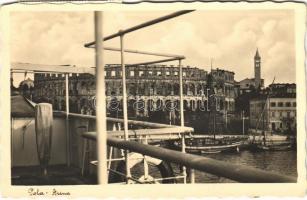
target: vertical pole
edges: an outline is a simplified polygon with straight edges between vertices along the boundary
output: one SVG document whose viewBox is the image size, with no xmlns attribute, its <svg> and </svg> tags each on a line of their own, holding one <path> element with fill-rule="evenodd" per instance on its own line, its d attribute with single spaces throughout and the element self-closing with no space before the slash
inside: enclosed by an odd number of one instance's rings
<svg viewBox="0 0 307 200">
<path fill-rule="evenodd" d="M 226 129 L 227 131 L 228 125 L 227 127 L 228 121 L 228 120 L 227 116 L 228 118 L 227 114 L 227 110 L 225 110 L 225 117 Z"/>
<path fill-rule="evenodd" d="M 147 161 L 147 156 L 146 155 L 142 155 L 144 156 L 143 162 L 144 168 L 144 179 L 145 183 L 146 181 L 149 177 L 149 169 Z M 145 135 L 145 137 L 144 144 L 148 144 L 147 135 Z"/>
<path fill-rule="evenodd" d="M 182 153 L 185 153 L 186 146 L 185 141 L 185 136 L 183 132 L 181 135 L 181 137 L 182 141 L 181 139 L 182 147 Z M 183 177 L 184 184 L 186 184 L 187 176 L 186 167 L 184 166 L 182 166 L 182 169 L 183 173 L 182 171 L 184 178 Z"/>
<path fill-rule="evenodd" d="M 97 97 L 96 113 L 97 117 L 96 118 L 97 140 L 98 160 L 99 160 L 98 165 L 98 180 L 99 184 L 107 184 L 108 177 L 107 176 L 107 149 L 106 138 L 107 140 L 106 131 L 106 112 L 105 91 L 104 62 L 103 39 L 102 41 L 103 35 L 103 11 L 95 11 L 94 15 L 95 27 L 95 43 L 96 41 L 95 50 L 95 54 L 96 76 L 96 99 Z"/>
<path fill-rule="evenodd" d="M 195 170 L 194 169 L 190 169 L 190 183 L 193 184 L 195 183 Z"/>
<path fill-rule="evenodd" d="M 70 137 L 69 120 L 69 90 L 68 75 L 66 72 L 65 77 L 65 93 L 66 109 L 66 147 L 67 155 L 66 153 L 67 161 L 67 166 L 70 166 L 70 155 L 71 157 L 70 152 Z"/>
<path fill-rule="evenodd" d="M 267 128 L 270 133 L 271 131 L 271 136 L 272 134 L 272 129 L 271 128 L 273 127 L 270 127 L 271 123 L 270 122 L 271 115 L 270 110 L 270 98 L 268 94 L 268 98 L 267 96 L 268 100 L 268 102 L 267 109 L 268 109 L 267 116 Z"/>
<path fill-rule="evenodd" d="M 183 73 L 181 59 L 179 59 L 179 73 L 180 95 L 180 113 L 181 127 L 184 127 L 184 119 L 183 102 Z M 182 135 L 182 142 L 181 140 L 182 146 L 182 152 L 185 153 L 185 138 L 183 133 Z M 184 184 L 186 184 L 186 168 L 187 167 L 183 166 L 183 172 L 184 180 Z"/>
<path fill-rule="evenodd" d="M 244 125 L 245 115 L 244 111 L 243 109 L 242 113 L 243 127 L 243 135 L 245 135 L 245 123 Z"/>
<path fill-rule="evenodd" d="M 123 88 L 122 86 L 123 93 L 122 91 L 123 97 L 123 108 L 124 126 L 124 139 L 127 141 L 129 139 L 128 130 L 128 120 L 127 103 L 126 84 L 126 74 L 124 58 L 124 35 L 121 35 L 120 38 L 121 57 L 122 76 L 122 80 Z M 126 181 L 127 185 L 129 183 L 129 179 L 131 176 L 129 164 L 129 154 L 128 156 L 129 151 L 127 150 L 125 150 L 125 154 L 126 170 Z"/>
<path fill-rule="evenodd" d="M 181 125 L 183 128 L 184 124 L 184 118 L 183 103 L 183 72 L 182 68 L 181 59 L 179 59 L 179 75 L 180 81 L 179 79 L 180 84 L 179 82 L 180 86 L 180 113 Z"/>
</svg>

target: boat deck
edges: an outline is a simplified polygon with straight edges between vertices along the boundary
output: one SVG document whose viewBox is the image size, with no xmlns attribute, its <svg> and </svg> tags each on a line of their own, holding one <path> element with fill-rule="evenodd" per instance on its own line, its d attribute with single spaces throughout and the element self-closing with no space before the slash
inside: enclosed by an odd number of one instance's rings
<svg viewBox="0 0 307 200">
<path fill-rule="evenodd" d="M 97 184 L 97 178 L 93 175 L 81 176 L 80 169 L 73 167 L 68 167 L 65 165 L 56 165 L 48 167 L 48 176 L 46 177 L 42 176 L 41 170 L 39 166 L 21 167 L 16 167 L 12 168 L 12 185 L 86 185 Z"/>
</svg>

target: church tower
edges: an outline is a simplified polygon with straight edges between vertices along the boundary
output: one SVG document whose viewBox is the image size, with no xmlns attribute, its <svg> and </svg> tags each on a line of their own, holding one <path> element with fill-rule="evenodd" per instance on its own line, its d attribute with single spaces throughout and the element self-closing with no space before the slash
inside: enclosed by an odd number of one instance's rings
<svg viewBox="0 0 307 200">
<path fill-rule="evenodd" d="M 260 85 L 261 87 L 261 58 L 258 51 L 258 47 L 255 55 L 254 58 L 254 73 L 255 87 L 258 88 L 259 88 Z"/>
</svg>

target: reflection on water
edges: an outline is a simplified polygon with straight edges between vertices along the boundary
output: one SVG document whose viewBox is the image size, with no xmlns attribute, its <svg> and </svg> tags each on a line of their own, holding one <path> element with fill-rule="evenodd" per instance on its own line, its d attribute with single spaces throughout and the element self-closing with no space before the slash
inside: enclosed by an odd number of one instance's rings
<svg viewBox="0 0 307 200">
<path fill-rule="evenodd" d="M 297 156 L 296 151 L 271 151 L 257 152 L 243 151 L 239 153 L 230 153 L 208 154 L 202 155 L 208 157 L 215 159 L 228 162 L 234 164 L 238 164 L 245 165 L 273 172 L 278 173 L 285 175 L 293 176 L 297 177 Z M 198 171 L 195 171 L 195 183 L 225 183 L 234 182 L 234 181 L 224 178 Z M 174 164 L 174 171 L 179 172 L 177 167 Z"/>
</svg>

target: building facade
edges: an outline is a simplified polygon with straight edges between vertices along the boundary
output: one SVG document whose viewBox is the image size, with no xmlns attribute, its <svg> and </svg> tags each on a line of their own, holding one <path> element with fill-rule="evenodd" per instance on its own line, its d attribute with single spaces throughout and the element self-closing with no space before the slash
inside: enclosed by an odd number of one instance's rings
<svg viewBox="0 0 307 200">
<path fill-rule="evenodd" d="M 262 95 L 262 97 L 259 97 L 250 101 L 250 126 L 254 129 L 263 130 L 274 133 L 296 133 L 296 93 L 295 84 L 272 84 L 267 89 L 271 93 L 268 95 Z"/>
<path fill-rule="evenodd" d="M 129 118 L 158 118 L 156 119 L 165 118 L 160 122 L 180 123 L 179 115 L 180 102 L 179 93 L 179 66 L 153 65 L 149 66 L 126 66 L 126 76 L 128 111 Z M 214 70 L 208 74 L 205 70 L 194 67 L 183 67 L 183 99 L 185 113 L 193 116 L 186 117 L 186 121 L 197 121 L 194 113 L 208 113 L 210 109 L 209 100 L 214 101 L 217 105 L 218 113 L 227 113 L 226 110 L 230 113 L 234 110 L 234 73 L 219 69 Z M 88 74 L 69 74 L 69 108 L 70 112 L 95 115 L 95 97 L 96 91 L 95 76 Z M 33 101 L 38 102 L 50 102 L 53 106 L 54 110 L 65 110 L 65 78 L 63 74 L 35 74 L 34 81 L 35 89 Z M 122 117 L 122 73 L 120 65 L 106 65 L 105 70 L 105 75 L 107 110 L 109 116 L 118 117 Z M 208 80 L 209 74 L 214 78 L 211 86 L 209 86 Z M 214 94 L 214 98 L 210 99 L 209 95 Z"/>
<path fill-rule="evenodd" d="M 213 85 L 215 92 L 216 95 L 220 97 L 219 99 L 221 100 L 220 105 L 221 105 L 221 109 L 224 113 L 226 111 L 230 113 L 233 113 L 235 109 L 235 97 L 236 99 L 235 92 L 235 87 L 234 72 L 221 69 L 217 68 L 217 69 L 210 70 L 213 78 Z"/>
</svg>

